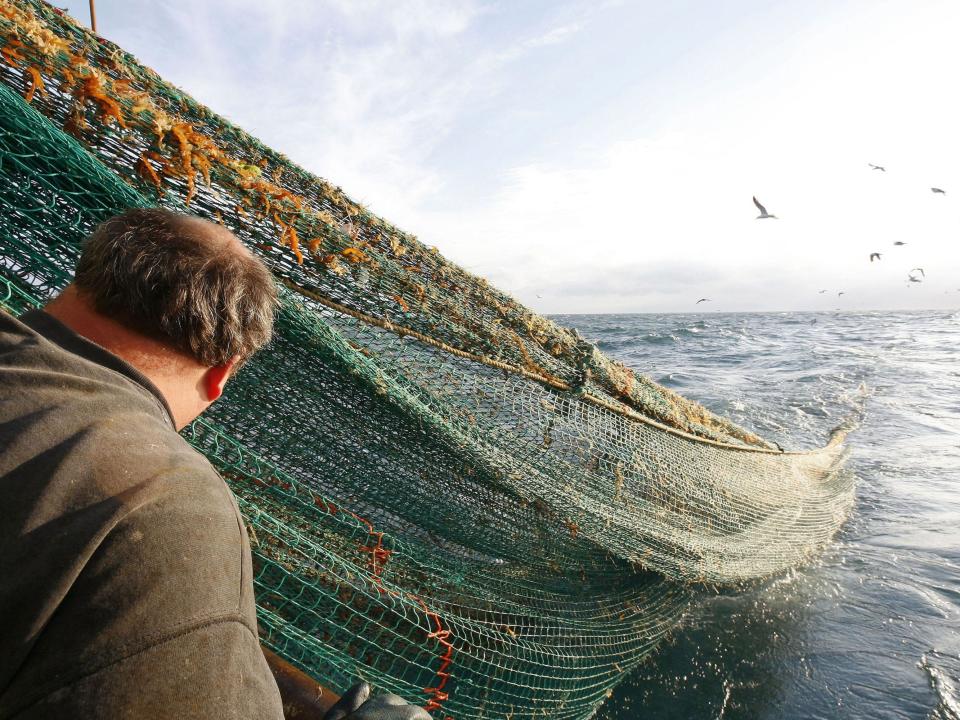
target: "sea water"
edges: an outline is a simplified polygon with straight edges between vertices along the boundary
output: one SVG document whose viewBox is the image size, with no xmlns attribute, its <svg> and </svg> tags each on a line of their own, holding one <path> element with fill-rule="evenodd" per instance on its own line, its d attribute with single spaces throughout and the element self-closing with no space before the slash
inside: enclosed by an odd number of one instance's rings
<svg viewBox="0 0 960 720">
<path fill-rule="evenodd" d="M 812 565 L 738 589 L 702 590 L 669 640 L 612 694 L 597 716 L 603 720 L 638 718 L 832 718 L 960 720 L 960 311 L 912 312 L 699 314 L 693 315 L 571 315 L 557 318 L 636 370 L 791 449 L 820 446 L 853 405 L 862 383 L 869 393 L 862 425 L 849 439 L 849 468 L 858 476 L 856 509 L 827 552 Z"/>
</svg>

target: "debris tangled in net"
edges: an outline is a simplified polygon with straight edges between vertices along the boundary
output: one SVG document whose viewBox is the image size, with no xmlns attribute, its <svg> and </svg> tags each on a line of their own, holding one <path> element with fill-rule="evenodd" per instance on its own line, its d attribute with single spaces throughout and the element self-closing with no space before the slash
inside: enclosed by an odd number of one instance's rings
<svg viewBox="0 0 960 720">
<path fill-rule="evenodd" d="M 220 471 L 235 493 L 247 523 L 255 558 L 258 610 L 263 642 L 331 687 L 343 687 L 360 677 L 423 705 L 438 718 L 586 718 L 673 627 L 690 599 L 689 583 L 734 583 L 774 574 L 811 558 L 834 534 L 852 505 L 853 479 L 842 470 L 842 430 L 822 449 L 791 454 L 609 359 L 575 333 L 537 315 L 356 203 L 170 85 L 128 54 L 39 0 L 0 0 L 0 302 L 12 313 L 42 304 L 70 281 L 81 240 L 101 221 L 127 207 L 159 205 L 192 212 L 227 226 L 266 261 L 283 287 L 275 341 L 233 380 L 226 396 L 184 434 Z"/>
</svg>

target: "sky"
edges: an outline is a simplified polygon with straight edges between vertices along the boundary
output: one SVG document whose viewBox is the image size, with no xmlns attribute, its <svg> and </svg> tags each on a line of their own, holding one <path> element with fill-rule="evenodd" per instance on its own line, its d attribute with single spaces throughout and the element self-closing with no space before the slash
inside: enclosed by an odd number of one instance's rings
<svg viewBox="0 0 960 720">
<path fill-rule="evenodd" d="M 960 99 L 955 72 L 960 66 L 960 5 L 954 0 L 631 1 L 559 0 L 98 0 L 98 30 L 175 84 L 312 172 L 342 187 L 351 197 L 542 313 L 960 308 Z M 780 219 L 758 221 L 753 195 Z M 86 1 L 64 4 L 80 20 L 87 21 Z M 923 283 L 907 282 L 915 267 L 925 268 Z"/>
</svg>

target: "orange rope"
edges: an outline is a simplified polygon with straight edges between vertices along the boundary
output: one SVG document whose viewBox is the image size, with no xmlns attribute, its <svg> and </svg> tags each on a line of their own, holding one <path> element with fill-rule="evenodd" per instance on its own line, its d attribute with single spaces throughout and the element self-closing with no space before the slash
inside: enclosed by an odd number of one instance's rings
<svg viewBox="0 0 960 720">
<path fill-rule="evenodd" d="M 393 551 L 382 546 L 384 532 L 375 530 L 371 521 L 345 508 L 340 508 L 341 510 L 366 526 L 369 538 L 373 538 L 375 542 L 366 544 L 360 543 L 359 548 L 361 552 L 369 553 L 370 557 L 367 564 L 372 576 L 373 581 L 379 592 L 393 595 L 397 593 L 384 587 L 382 583 L 381 575 Z"/>
<path fill-rule="evenodd" d="M 430 610 L 421 598 L 411 593 L 407 593 L 407 597 L 417 602 L 421 607 L 435 629 L 428 633 L 428 638 L 436 639 L 439 645 L 444 649 L 444 653 L 439 656 L 440 664 L 435 674 L 439 680 L 435 686 L 423 688 L 424 692 L 431 696 L 429 701 L 424 705 L 424 709 L 429 712 L 441 709 L 443 702 L 449 699 L 449 693 L 443 690 L 451 676 L 449 669 L 452 663 L 454 647 L 451 641 L 453 637 L 452 632 L 444 627 L 438 614 Z M 444 720 L 454 720 L 448 716 Z"/>
</svg>

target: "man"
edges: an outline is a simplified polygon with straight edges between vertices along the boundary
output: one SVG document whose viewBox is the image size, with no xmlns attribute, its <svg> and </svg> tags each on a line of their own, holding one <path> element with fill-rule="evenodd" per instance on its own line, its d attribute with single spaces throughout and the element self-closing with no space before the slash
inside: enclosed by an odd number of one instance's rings
<svg viewBox="0 0 960 720">
<path fill-rule="evenodd" d="M 44 309 L 15 319 L 0 312 L 0 718 L 282 718 L 281 697 L 257 639 L 250 547 L 243 522 L 229 490 L 206 459 L 190 447 L 177 433 L 220 397 L 230 376 L 270 339 L 277 293 L 269 271 L 225 227 L 160 209 L 126 211 L 100 225 L 85 243 L 73 283 Z M 424 720 L 430 716 L 390 695 L 365 702 L 370 689 L 358 685 L 335 707 L 334 719 Z"/>
</svg>

